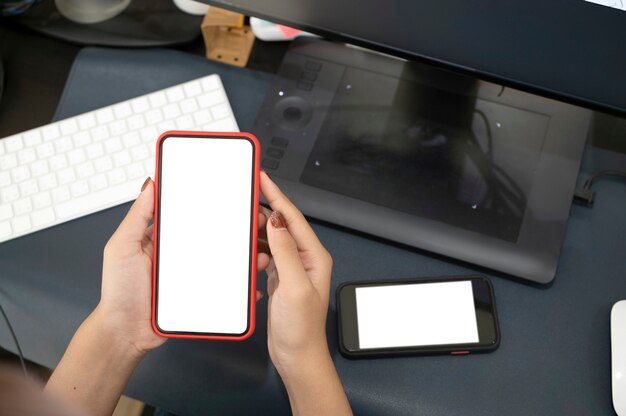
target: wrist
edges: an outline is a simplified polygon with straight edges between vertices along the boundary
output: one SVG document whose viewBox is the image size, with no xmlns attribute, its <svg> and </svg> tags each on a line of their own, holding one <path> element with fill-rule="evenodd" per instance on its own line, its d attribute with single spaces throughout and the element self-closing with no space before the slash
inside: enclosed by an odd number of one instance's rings
<svg viewBox="0 0 626 416">
<path fill-rule="evenodd" d="M 309 348 L 283 358 L 280 363 L 276 367 L 284 383 L 287 387 L 298 384 L 306 380 L 314 380 L 319 378 L 321 374 L 326 373 L 329 368 L 334 369 L 334 364 L 331 357 L 326 343 Z"/>
<path fill-rule="evenodd" d="M 105 353 L 114 355 L 124 363 L 136 366 L 147 352 L 137 347 L 131 338 L 129 334 L 120 333 L 120 330 L 111 324 L 105 313 L 99 305 L 88 317 L 83 324 L 92 335 L 101 345 L 102 349 Z"/>
</svg>

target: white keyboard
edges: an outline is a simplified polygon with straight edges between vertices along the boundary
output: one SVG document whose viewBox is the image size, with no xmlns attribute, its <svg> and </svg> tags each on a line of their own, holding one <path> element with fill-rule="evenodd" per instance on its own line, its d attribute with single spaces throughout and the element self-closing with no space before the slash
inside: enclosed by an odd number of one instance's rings
<svg viewBox="0 0 626 416">
<path fill-rule="evenodd" d="M 145 178 L 154 174 L 155 143 L 160 134 L 168 130 L 239 131 L 219 76 L 211 75 L 188 82 L 5 138 L 0 140 L 0 242 L 5 241 L 77 218 L 135 199 Z"/>
</svg>

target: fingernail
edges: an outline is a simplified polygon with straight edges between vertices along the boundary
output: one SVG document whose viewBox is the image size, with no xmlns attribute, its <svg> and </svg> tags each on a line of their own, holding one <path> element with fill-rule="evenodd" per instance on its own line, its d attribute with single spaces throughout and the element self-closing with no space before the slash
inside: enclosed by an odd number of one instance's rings
<svg viewBox="0 0 626 416">
<path fill-rule="evenodd" d="M 149 183 L 151 179 L 149 176 L 144 182 L 141 188 L 141 192 L 143 192 L 145 188 L 146 188 Z"/>
<path fill-rule="evenodd" d="M 267 175 L 270 179 L 272 179 L 270 174 L 266 171 L 264 170 L 260 170 Z"/>
<path fill-rule="evenodd" d="M 286 228 L 286 225 L 283 216 L 277 211 L 273 211 L 270 217 L 270 220 L 273 227 L 279 229 Z"/>
</svg>

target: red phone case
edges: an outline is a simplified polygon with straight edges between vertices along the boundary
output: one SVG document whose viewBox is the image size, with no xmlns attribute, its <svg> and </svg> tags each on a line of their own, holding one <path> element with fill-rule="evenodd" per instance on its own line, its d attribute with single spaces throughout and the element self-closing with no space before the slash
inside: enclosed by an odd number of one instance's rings
<svg viewBox="0 0 626 416">
<path fill-rule="evenodd" d="M 260 145 L 258 139 L 252 134 L 241 132 L 232 133 L 216 132 L 181 131 L 167 131 L 160 136 L 156 144 L 156 161 L 154 185 L 155 190 L 154 205 L 153 250 L 152 285 L 152 306 L 151 321 L 153 330 L 161 336 L 171 338 L 187 338 L 240 341 L 247 339 L 253 334 L 255 327 L 255 313 L 256 299 L 257 251 L 258 211 L 259 199 Z M 252 228 L 252 247 L 249 304 L 249 328 L 243 335 L 210 335 L 170 333 L 161 332 L 156 324 L 156 296 L 157 268 L 156 264 L 159 233 L 158 218 L 159 207 L 158 200 L 160 161 L 160 151 L 161 143 L 165 138 L 170 136 L 223 137 L 244 137 L 250 140 L 254 148 L 254 170 Z"/>
</svg>

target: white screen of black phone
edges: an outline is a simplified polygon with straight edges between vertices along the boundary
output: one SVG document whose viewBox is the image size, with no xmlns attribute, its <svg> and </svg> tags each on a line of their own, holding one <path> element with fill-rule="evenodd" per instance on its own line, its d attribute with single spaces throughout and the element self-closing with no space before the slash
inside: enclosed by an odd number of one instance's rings
<svg viewBox="0 0 626 416">
<path fill-rule="evenodd" d="M 249 141 L 240 139 L 169 137 L 162 143 L 161 158 L 157 316 L 157 323 L 161 330 L 183 332 L 241 334 L 247 329 L 249 293 L 253 147 Z"/>
<path fill-rule="evenodd" d="M 454 281 L 456 282 L 429 283 L 360 287 L 355 288 L 358 329 L 359 349 L 379 348 L 478 343 L 479 338 L 472 286 L 472 281 Z"/>
</svg>

